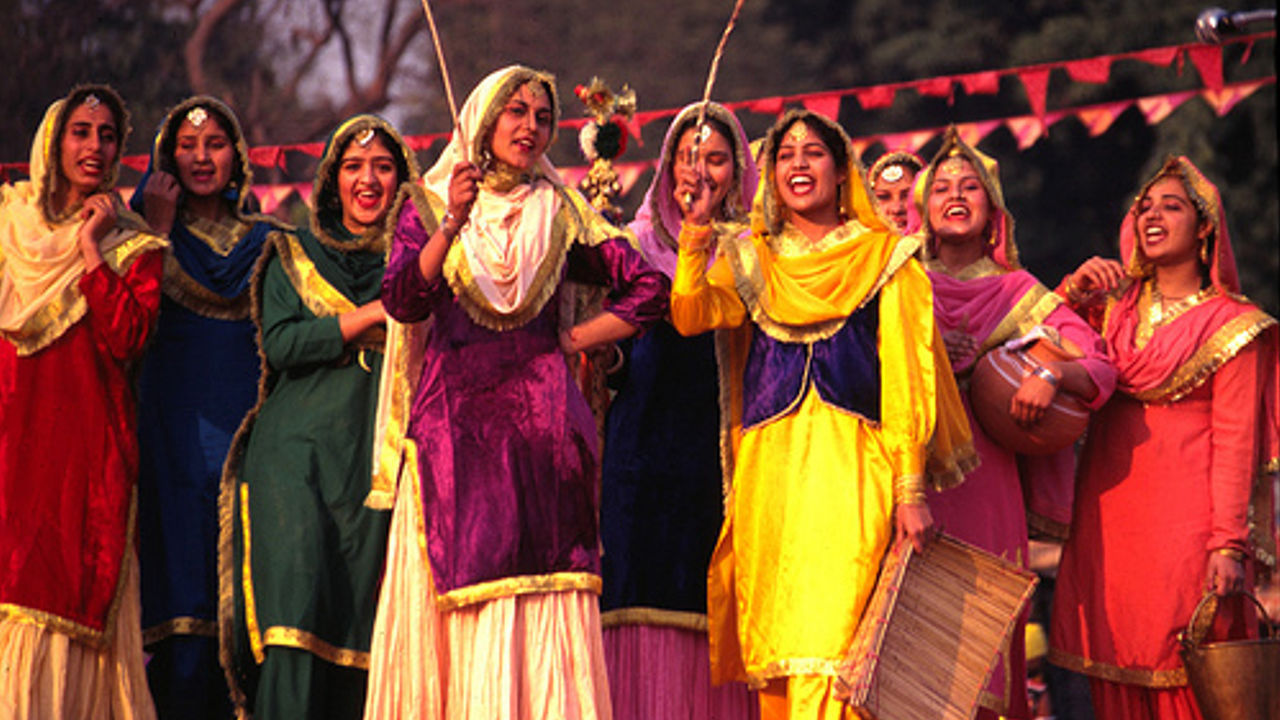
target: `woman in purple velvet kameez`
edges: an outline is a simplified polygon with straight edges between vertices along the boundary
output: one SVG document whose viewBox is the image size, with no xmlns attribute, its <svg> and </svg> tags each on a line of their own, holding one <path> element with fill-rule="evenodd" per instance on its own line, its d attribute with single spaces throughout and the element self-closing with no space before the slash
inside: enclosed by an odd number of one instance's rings
<svg viewBox="0 0 1280 720">
<path fill-rule="evenodd" d="M 667 309 L 668 282 L 574 190 L 565 186 L 543 154 L 553 136 L 558 113 L 552 76 L 514 65 L 491 74 L 470 94 L 449 146 L 425 178 L 425 191 L 405 195 L 382 292 L 392 324 L 372 504 L 395 504 L 388 562 L 375 632 L 367 717 L 488 718 L 611 718 L 596 596 L 600 591 L 596 427 L 564 355 L 617 341 L 660 319 Z M 574 306 L 570 280 L 609 286 L 603 313 L 575 326 L 569 314 Z"/>
</svg>

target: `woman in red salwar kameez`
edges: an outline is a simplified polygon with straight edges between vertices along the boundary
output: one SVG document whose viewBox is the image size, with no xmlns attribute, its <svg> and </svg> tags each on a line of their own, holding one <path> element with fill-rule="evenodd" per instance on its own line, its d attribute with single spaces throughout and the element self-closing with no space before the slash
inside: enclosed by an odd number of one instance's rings
<svg viewBox="0 0 1280 720">
<path fill-rule="evenodd" d="M 144 670 L 134 532 L 137 446 L 129 365 L 140 353 L 159 308 L 163 240 L 146 232 L 146 222 L 126 209 L 111 189 L 129 122 L 121 99 L 106 86 L 83 86 L 49 108 L 34 141 L 29 180 L 0 188 L 0 455 L 0 718 L 154 718 Z"/>
<path fill-rule="evenodd" d="M 1184 629 L 1203 592 L 1212 591 L 1221 596 L 1249 588 L 1257 563 L 1275 565 L 1274 535 L 1266 506 L 1277 459 L 1276 321 L 1242 296 L 1219 193 L 1186 158 L 1171 158 L 1143 189 L 1121 226 L 1120 249 L 1124 264 L 1094 257 L 1068 276 L 1060 289 L 1101 331 L 1118 371 L 1117 393 L 1094 417 L 1081 460 L 1070 538 L 1065 548 L 1056 590 L 1050 661 L 1089 676 L 1098 718 L 1200 718 L 1177 651 L 1177 634 Z M 1246 635 L 1252 614 L 1242 596 L 1223 598 L 1215 633 L 1235 637 Z"/>
</svg>

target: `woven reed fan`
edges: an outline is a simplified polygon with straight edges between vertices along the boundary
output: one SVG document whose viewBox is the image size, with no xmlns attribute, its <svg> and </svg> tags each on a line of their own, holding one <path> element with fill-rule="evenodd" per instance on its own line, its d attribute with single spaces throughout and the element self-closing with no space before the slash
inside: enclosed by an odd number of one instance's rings
<svg viewBox="0 0 1280 720">
<path fill-rule="evenodd" d="M 924 553 L 916 553 L 907 542 L 890 550 L 836 683 L 838 695 L 866 720 L 970 720 L 976 713 L 979 697 L 995 664 L 998 651 L 1004 647 L 1038 580 L 1032 573 L 955 538 L 941 534 L 927 544 Z"/>
</svg>

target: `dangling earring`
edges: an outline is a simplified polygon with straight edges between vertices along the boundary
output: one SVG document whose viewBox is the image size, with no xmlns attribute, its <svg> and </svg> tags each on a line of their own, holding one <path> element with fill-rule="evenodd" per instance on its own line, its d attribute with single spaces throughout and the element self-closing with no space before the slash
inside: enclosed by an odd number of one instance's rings
<svg viewBox="0 0 1280 720">
<path fill-rule="evenodd" d="M 1200 243 L 1199 255 L 1201 262 L 1206 266 L 1210 265 L 1209 264 L 1208 240 L 1206 236 Z"/>
</svg>

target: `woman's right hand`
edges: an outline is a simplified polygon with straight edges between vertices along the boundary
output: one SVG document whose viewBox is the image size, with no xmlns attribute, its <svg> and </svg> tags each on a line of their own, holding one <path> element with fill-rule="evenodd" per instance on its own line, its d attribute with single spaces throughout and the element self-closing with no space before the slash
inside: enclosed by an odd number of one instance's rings
<svg viewBox="0 0 1280 720">
<path fill-rule="evenodd" d="M 455 165 L 452 172 L 448 190 L 448 205 L 446 214 L 440 226 L 446 237 L 452 240 L 466 223 L 473 205 L 478 195 L 479 184 L 483 174 L 477 166 L 469 162 L 463 162 Z"/>
<path fill-rule="evenodd" d="M 676 173 L 673 194 L 674 198 L 683 215 L 684 222 L 691 224 L 704 226 L 709 224 L 714 214 L 713 195 L 705 179 L 691 169 Z"/>
<path fill-rule="evenodd" d="M 1097 293 L 1108 292 L 1118 287 L 1125 277 L 1124 265 L 1115 260 L 1094 256 L 1085 261 L 1079 268 L 1065 278 L 1065 287 L 1070 300 L 1074 303 L 1084 302 Z"/>
<path fill-rule="evenodd" d="M 144 214 L 148 224 L 154 233 L 167 237 L 171 230 L 176 218 L 181 186 L 174 176 L 162 171 L 155 171 L 141 190 L 144 200 Z"/>
</svg>

